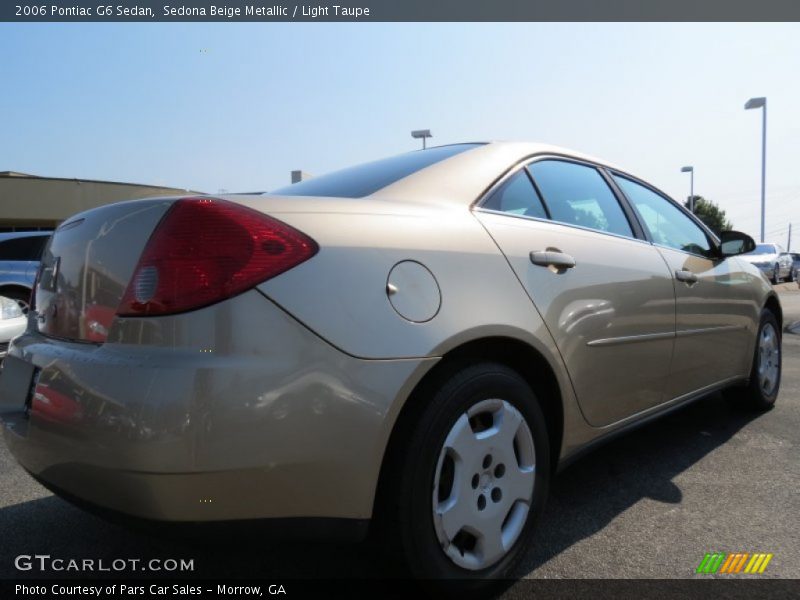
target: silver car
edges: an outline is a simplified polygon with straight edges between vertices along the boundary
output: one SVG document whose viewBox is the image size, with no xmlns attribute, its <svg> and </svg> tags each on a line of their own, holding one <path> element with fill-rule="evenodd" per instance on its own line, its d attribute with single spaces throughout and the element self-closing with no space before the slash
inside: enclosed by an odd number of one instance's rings
<svg viewBox="0 0 800 600">
<path fill-rule="evenodd" d="M 0 359 L 5 358 L 10 341 L 18 335 L 24 333 L 27 325 L 27 318 L 24 313 L 18 302 L 12 299 L 0 296 Z"/>
<path fill-rule="evenodd" d="M 754 250 L 748 253 L 743 254 L 741 258 L 753 264 L 761 270 L 770 280 L 773 284 L 777 284 L 784 280 L 793 281 L 793 259 L 779 244 L 765 243 L 763 244 L 757 244 Z"/>
<path fill-rule="evenodd" d="M 0 381 L 5 440 L 20 463 L 37 479 L 65 496 L 130 515 L 163 521 L 286 520 L 298 528 L 314 524 L 322 533 L 362 537 L 370 526 L 382 532 L 384 545 L 401 550 L 414 576 L 475 580 L 505 576 L 526 550 L 555 472 L 589 447 L 721 388 L 752 409 L 771 408 L 780 387 L 782 311 L 777 297 L 759 269 L 736 256 L 755 247 L 751 237 L 731 231 L 718 239 L 684 208 L 632 174 L 595 158 L 547 145 L 520 143 L 474 143 L 439 147 L 389 158 L 306 181 L 264 195 L 150 199 L 106 206 L 77 215 L 58 227 L 43 256 L 28 331 L 13 342 Z"/>
<path fill-rule="evenodd" d="M 788 253 L 792 260 L 792 268 L 791 275 L 788 281 L 798 281 L 798 275 L 800 272 L 800 253 Z"/>
</svg>

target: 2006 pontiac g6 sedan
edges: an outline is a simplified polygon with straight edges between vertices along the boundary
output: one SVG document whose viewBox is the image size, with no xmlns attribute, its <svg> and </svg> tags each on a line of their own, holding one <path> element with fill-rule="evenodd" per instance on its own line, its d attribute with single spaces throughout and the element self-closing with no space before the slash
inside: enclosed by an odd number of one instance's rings
<svg viewBox="0 0 800 600">
<path fill-rule="evenodd" d="M 74 216 L 56 230 L 43 255 L 26 333 L 13 342 L 0 381 L 5 442 L 25 469 L 59 494 L 120 513 L 163 521 L 217 521 L 272 518 L 338 535 L 365 533 L 371 522 L 387 545 L 399 547 L 416 577 L 483 579 L 506 575 L 528 545 L 555 470 L 591 445 L 725 387 L 738 402 L 763 411 L 775 403 L 781 376 L 781 307 L 769 283 L 756 267 L 735 255 L 753 250 L 753 239 L 734 231 L 717 238 L 698 219 L 651 185 L 601 160 L 542 144 L 508 143 L 446 145 L 357 166 L 261 195 L 148 199 L 105 206 Z"/>
</svg>

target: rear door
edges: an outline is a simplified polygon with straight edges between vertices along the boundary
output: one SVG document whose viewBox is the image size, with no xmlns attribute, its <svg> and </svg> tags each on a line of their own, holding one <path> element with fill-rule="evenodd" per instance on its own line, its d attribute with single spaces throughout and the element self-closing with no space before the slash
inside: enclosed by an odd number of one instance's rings
<svg viewBox="0 0 800 600">
<path fill-rule="evenodd" d="M 592 165 L 555 158 L 543 158 L 510 174 L 489 193 L 475 213 L 500 247 L 543 318 L 561 352 L 587 422 L 597 427 L 610 424 L 662 403 L 673 348 L 675 324 L 675 302 L 672 278 L 659 252 L 645 240 L 636 220 L 619 202 L 605 175 Z"/>
<path fill-rule="evenodd" d="M 741 375 L 746 366 L 753 337 L 751 296 L 749 278 L 740 275 L 737 259 L 720 259 L 715 244 L 687 211 L 649 187 L 616 173 L 613 177 L 637 212 L 652 241 L 669 266 L 674 282 L 676 298 L 676 343 L 667 392 L 670 397 L 677 397 Z"/>
</svg>

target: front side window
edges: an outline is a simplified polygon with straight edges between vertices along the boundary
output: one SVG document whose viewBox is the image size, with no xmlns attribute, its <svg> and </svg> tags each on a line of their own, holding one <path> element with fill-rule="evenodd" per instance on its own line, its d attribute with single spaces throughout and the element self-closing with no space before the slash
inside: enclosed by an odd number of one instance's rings
<svg viewBox="0 0 800 600">
<path fill-rule="evenodd" d="M 625 236 L 633 237 L 633 232 L 623 210 L 611 189 L 597 169 L 585 165 L 558 160 L 543 160 L 531 164 L 528 168 L 541 193 L 553 220 L 565 223 Z"/>
<path fill-rule="evenodd" d="M 624 177 L 614 175 L 614 179 L 639 213 L 652 238 L 653 242 L 664 246 L 699 255 L 708 256 L 712 255 L 712 246 L 704 231 L 689 217 L 670 201 L 649 189 Z"/>
<path fill-rule="evenodd" d="M 500 185 L 489 197 L 481 207 L 484 208 L 520 216 L 526 216 L 546 219 L 547 216 L 541 201 L 527 174 L 524 169 L 519 171 Z"/>
</svg>

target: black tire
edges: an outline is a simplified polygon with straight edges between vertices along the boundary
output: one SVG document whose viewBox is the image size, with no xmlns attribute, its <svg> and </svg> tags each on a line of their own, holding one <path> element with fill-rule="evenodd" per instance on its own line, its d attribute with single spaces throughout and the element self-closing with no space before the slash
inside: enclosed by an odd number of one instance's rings
<svg viewBox="0 0 800 600">
<path fill-rule="evenodd" d="M 796 279 L 796 272 L 794 268 L 790 268 L 789 274 L 786 280 L 787 283 L 791 283 L 795 281 Z"/>
<path fill-rule="evenodd" d="M 778 322 L 773 312 L 767 309 L 762 309 L 756 340 L 752 365 L 749 379 L 746 385 L 732 388 L 726 392 L 726 396 L 742 408 L 761 412 L 769 410 L 774 407 L 780 388 L 782 369 L 782 351 L 781 347 L 782 335 Z M 764 330 L 767 326 L 771 327 L 777 339 L 777 345 L 778 349 L 777 356 L 773 358 L 773 362 L 777 362 L 777 375 L 776 382 L 768 389 L 764 389 L 759 373 L 762 357 L 760 342 Z"/>
<path fill-rule="evenodd" d="M 772 283 L 776 284 L 780 283 L 779 272 L 779 266 L 780 265 L 776 264 L 774 266 L 773 275 L 771 279 Z"/>
<path fill-rule="evenodd" d="M 437 580 L 450 591 L 468 592 L 483 591 L 493 585 L 492 579 L 508 576 L 524 554 L 545 504 L 550 478 L 549 440 L 543 414 L 535 395 L 524 379 L 514 371 L 500 364 L 477 363 L 446 370 L 429 389 L 424 407 L 405 438 L 404 452 L 395 475 L 399 484 L 386 500 L 393 503 L 394 523 L 405 562 L 412 576 L 420 579 Z M 535 467 L 532 498 L 526 520 L 515 542 L 502 558 L 484 569 L 472 570 L 460 567 L 446 553 L 436 535 L 432 511 L 433 506 L 434 480 L 437 470 L 439 456 L 448 434 L 458 419 L 471 407 L 488 398 L 505 400 L 522 415 L 532 435 L 535 452 Z"/>
</svg>

